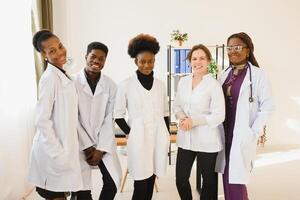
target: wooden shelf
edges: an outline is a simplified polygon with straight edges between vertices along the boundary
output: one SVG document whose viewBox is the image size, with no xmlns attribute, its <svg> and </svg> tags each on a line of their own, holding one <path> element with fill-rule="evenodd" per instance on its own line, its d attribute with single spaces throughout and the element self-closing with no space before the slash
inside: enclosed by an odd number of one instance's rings
<svg viewBox="0 0 300 200">
<path fill-rule="evenodd" d="M 122 137 L 122 138 L 119 137 L 117 138 L 116 139 L 117 146 L 126 146 L 127 144 L 127 139 L 126 137 Z M 170 137 L 170 143 L 176 143 L 176 136 L 175 134 L 171 134 Z"/>
</svg>

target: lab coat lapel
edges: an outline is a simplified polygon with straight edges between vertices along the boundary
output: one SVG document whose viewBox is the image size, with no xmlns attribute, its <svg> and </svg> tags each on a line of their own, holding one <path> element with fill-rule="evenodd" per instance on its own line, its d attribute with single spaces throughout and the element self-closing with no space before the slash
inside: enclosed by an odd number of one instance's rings
<svg viewBox="0 0 300 200">
<path fill-rule="evenodd" d="M 250 79 L 250 63 L 247 68 L 247 72 L 245 76 L 242 84 L 240 90 L 240 94 L 242 94 L 250 85 L 251 84 Z"/>
<path fill-rule="evenodd" d="M 151 90 L 149 91 L 144 88 L 138 79 L 137 75 L 136 73 L 133 77 L 133 80 L 135 84 L 134 84 L 136 87 L 136 89 L 139 95 L 143 98 L 145 98 L 146 93 L 151 91 Z"/>
<path fill-rule="evenodd" d="M 67 76 L 61 72 L 58 68 L 49 63 L 48 62 L 48 66 L 47 66 L 49 69 L 50 70 L 54 72 L 54 73 L 58 75 L 58 76 L 62 82 L 62 86 L 64 87 L 70 83 L 71 81 L 71 79 L 67 77 L 68 75 Z"/>
<path fill-rule="evenodd" d="M 95 96 L 99 95 L 100 94 L 104 91 L 105 85 L 105 79 L 103 75 L 101 74 L 99 81 L 98 81 L 94 95 Z"/>
<path fill-rule="evenodd" d="M 247 71 L 247 72 L 243 82 L 240 89 L 240 94 L 246 89 L 250 86 L 250 75 L 249 68 L 248 66 Z M 228 76 L 231 71 L 230 67 L 228 70 L 224 71 L 222 76 L 220 76 L 220 80 L 219 81 L 221 85 L 223 85 Z M 249 66 L 252 65 L 249 62 Z"/>
<path fill-rule="evenodd" d="M 87 94 L 92 97 L 93 95 L 93 94 L 89 85 L 86 78 L 85 74 L 84 69 L 82 69 L 79 75 L 81 86 L 82 84 L 83 90 L 86 94 Z"/>
</svg>

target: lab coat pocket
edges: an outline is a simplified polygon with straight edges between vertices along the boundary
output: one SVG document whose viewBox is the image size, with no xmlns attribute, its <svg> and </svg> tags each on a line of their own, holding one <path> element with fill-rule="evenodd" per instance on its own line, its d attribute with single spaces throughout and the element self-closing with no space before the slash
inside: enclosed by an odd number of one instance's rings
<svg viewBox="0 0 300 200">
<path fill-rule="evenodd" d="M 156 145 L 157 147 L 155 148 L 162 148 L 162 153 L 167 153 L 168 151 L 170 141 L 170 137 L 169 132 L 166 126 L 164 120 L 162 123 L 161 121 L 160 129 L 158 131 L 158 135 L 156 141 Z"/>
<path fill-rule="evenodd" d="M 61 171 L 67 170 L 71 169 L 69 167 L 68 160 L 65 155 L 64 151 L 62 151 L 57 155 L 53 157 L 53 156 L 49 154 L 48 150 L 42 142 L 37 142 L 37 147 L 35 153 L 39 163 L 39 167 L 44 170 L 48 173 L 54 175 L 60 174 L 58 173 Z"/>
<path fill-rule="evenodd" d="M 144 137 L 144 127 L 143 120 L 141 119 L 134 119 L 131 125 L 130 134 L 129 132 L 128 142 L 127 146 L 129 153 L 134 154 L 140 152 L 142 149 L 143 151 Z"/>
<path fill-rule="evenodd" d="M 244 164 L 245 168 L 251 172 L 253 168 L 255 158 L 256 154 L 256 136 L 250 128 L 247 129 L 241 144 L 241 148 Z"/>
<path fill-rule="evenodd" d="M 132 171 L 129 173 L 135 173 L 133 168 L 137 168 L 141 167 L 144 159 L 144 155 L 145 151 L 144 146 L 144 127 L 143 120 L 141 119 L 134 119 L 131 124 L 131 129 L 129 135 L 127 144 L 128 156 L 128 167 L 129 171 Z"/>
<path fill-rule="evenodd" d="M 53 158 L 49 166 L 51 168 L 48 170 L 54 174 L 59 174 L 61 172 L 65 171 L 70 170 L 70 165 L 68 157 L 65 152 Z"/>
</svg>

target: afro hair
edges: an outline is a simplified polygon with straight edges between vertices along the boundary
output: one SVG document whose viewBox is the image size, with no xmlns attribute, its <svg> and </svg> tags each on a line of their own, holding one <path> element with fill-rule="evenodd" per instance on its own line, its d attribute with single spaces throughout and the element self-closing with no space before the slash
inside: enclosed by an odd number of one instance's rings
<svg viewBox="0 0 300 200">
<path fill-rule="evenodd" d="M 158 41 L 153 36 L 146 34 L 140 34 L 138 35 L 129 41 L 128 50 L 128 54 L 129 54 L 131 58 L 136 58 L 137 54 L 141 53 L 142 52 L 147 51 L 152 53 L 155 54 L 159 51 L 160 47 Z"/>
</svg>

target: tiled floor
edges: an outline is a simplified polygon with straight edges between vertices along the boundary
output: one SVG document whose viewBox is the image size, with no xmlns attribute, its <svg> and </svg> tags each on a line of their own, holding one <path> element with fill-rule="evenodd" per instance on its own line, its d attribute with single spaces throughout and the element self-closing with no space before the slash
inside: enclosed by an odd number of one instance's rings
<svg viewBox="0 0 300 200">
<path fill-rule="evenodd" d="M 255 168 L 252 177 L 251 182 L 248 187 L 249 196 L 251 200 L 300 200 L 300 172 L 299 174 L 300 166 L 300 146 L 289 146 L 267 146 L 263 149 L 259 149 Z M 172 165 L 169 166 L 167 175 L 156 181 L 159 189 L 158 193 L 154 192 L 153 200 L 175 200 L 179 199 L 175 184 L 175 168 L 174 164 L 175 158 L 175 151 L 172 158 Z M 130 200 L 133 189 L 133 181 L 129 176 L 125 185 L 124 192 L 116 195 L 116 200 Z M 93 183 L 94 187 L 93 194 L 94 199 L 98 199 L 101 188 L 101 175 L 98 170 L 94 170 L 93 175 L 94 178 Z M 195 188 L 195 166 L 193 169 L 190 179 L 193 191 L 194 199 L 200 199 Z M 126 167 L 126 157 L 121 149 L 120 151 L 120 158 L 124 171 Z M 223 194 L 221 176 L 219 176 L 219 200 L 224 199 Z M 34 193 L 30 199 L 38 200 L 39 198 Z"/>
</svg>

